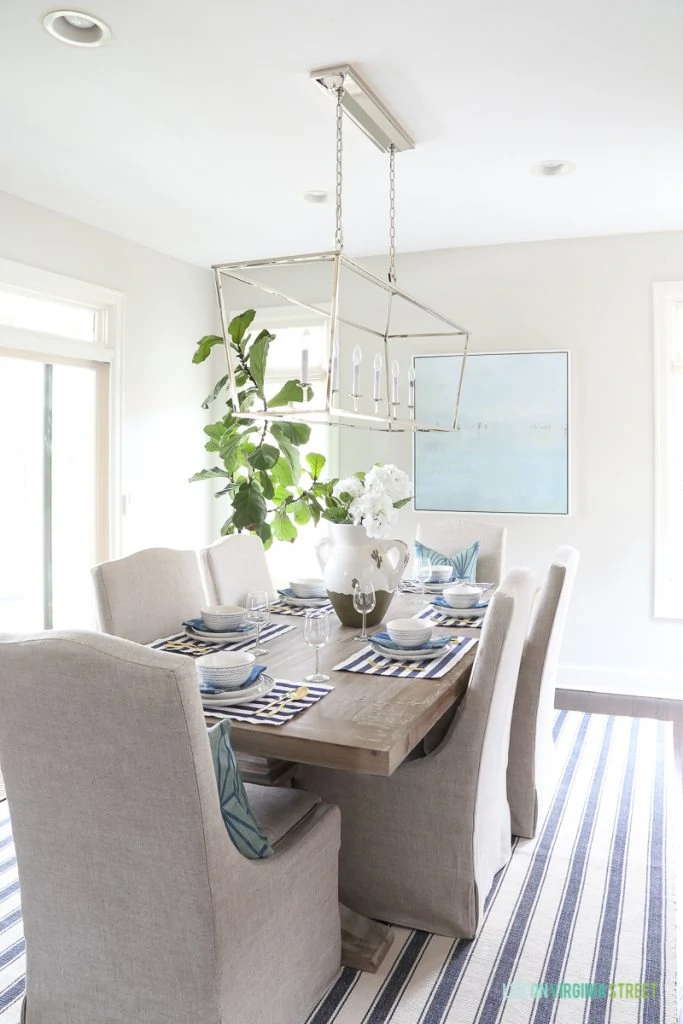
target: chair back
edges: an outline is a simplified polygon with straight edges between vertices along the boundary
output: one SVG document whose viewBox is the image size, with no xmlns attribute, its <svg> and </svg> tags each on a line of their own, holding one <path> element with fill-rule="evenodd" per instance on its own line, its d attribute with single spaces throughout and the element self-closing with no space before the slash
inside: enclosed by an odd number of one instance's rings
<svg viewBox="0 0 683 1024">
<path fill-rule="evenodd" d="M 479 542 L 479 549 L 476 576 L 476 580 L 500 584 L 503 575 L 505 556 L 506 528 L 467 519 L 462 519 L 452 515 L 426 517 L 418 523 L 416 540 L 450 557 L 454 554 L 469 547 L 475 542 Z"/>
<path fill-rule="evenodd" d="M 212 886 L 229 886 L 232 867 L 240 855 L 229 840 L 220 815 L 216 784 L 193 662 L 102 634 L 54 632 L 0 641 L 0 742 L 17 856 L 27 950 L 27 1022 L 52 1020 L 77 1024 L 104 1024 L 111 1021 L 205 1021 L 219 1019 Z M 219 883 L 214 875 L 217 862 L 224 864 Z"/>
<path fill-rule="evenodd" d="M 218 541 L 199 552 L 199 561 L 204 587 L 208 602 L 220 605 L 244 605 L 249 591 L 265 590 L 271 599 L 275 599 L 275 590 L 268 567 L 264 548 L 260 538 L 252 534 L 233 534 Z"/>
<path fill-rule="evenodd" d="M 180 631 L 184 620 L 199 616 L 205 598 L 196 553 L 164 548 L 143 549 L 126 557 L 97 565 L 91 571 L 94 584 L 100 627 L 103 632 L 144 644 Z"/>
<path fill-rule="evenodd" d="M 569 545 L 558 549 L 545 580 L 533 614 L 521 661 L 512 724 L 507 778 L 508 798 L 511 811 L 513 834 L 532 839 L 546 806 L 552 774 L 549 768 L 553 756 L 552 723 L 557 672 L 569 605 L 579 561 L 579 552 Z"/>
</svg>

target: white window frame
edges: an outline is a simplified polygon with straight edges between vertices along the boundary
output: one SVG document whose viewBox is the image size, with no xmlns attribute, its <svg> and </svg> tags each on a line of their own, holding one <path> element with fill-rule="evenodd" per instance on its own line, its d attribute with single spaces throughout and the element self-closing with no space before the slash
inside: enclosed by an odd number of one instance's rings
<svg viewBox="0 0 683 1024">
<path fill-rule="evenodd" d="M 673 521 L 670 489 L 673 485 L 668 472 L 674 441 L 670 414 L 672 403 L 671 386 L 672 370 L 678 342 L 679 360 L 683 354 L 683 338 L 676 338 L 676 315 L 678 306 L 683 307 L 683 281 L 655 283 L 653 287 L 654 339 L 654 409 L 655 413 L 654 492 L 654 618 L 683 619 L 683 571 L 678 579 L 673 573 L 670 555 L 672 532 L 683 529 L 683 523 Z M 679 442 L 681 457 L 683 459 L 683 442 Z"/>
<path fill-rule="evenodd" d="M 98 404 L 97 445 L 99 499 L 108 492 L 108 501 L 99 501 L 104 513 L 97 524 L 97 560 L 105 560 L 120 555 L 122 524 L 121 486 L 122 358 L 122 339 L 124 316 L 124 293 L 101 286 L 5 259 L 0 259 L 0 289 L 9 289 L 28 295 L 91 307 L 95 314 L 95 337 L 93 342 L 83 342 L 44 332 L 0 325 L 0 355 L 13 356 L 92 367 L 97 370 Z"/>
</svg>

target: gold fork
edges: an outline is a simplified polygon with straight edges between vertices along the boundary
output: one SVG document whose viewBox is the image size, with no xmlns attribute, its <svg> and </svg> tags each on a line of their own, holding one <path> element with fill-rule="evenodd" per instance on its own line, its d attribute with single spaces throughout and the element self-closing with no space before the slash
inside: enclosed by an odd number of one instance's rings
<svg viewBox="0 0 683 1024">
<path fill-rule="evenodd" d="M 254 716 L 264 715 L 270 717 L 280 712 L 288 703 L 303 699 L 308 693 L 310 689 L 306 686 L 300 686 L 287 694 L 271 701 L 258 710 Z"/>
</svg>

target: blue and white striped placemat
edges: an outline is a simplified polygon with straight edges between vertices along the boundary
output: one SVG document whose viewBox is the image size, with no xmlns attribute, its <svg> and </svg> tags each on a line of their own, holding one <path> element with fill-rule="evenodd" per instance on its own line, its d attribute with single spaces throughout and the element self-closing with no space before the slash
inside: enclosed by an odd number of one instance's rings
<svg viewBox="0 0 683 1024">
<path fill-rule="evenodd" d="M 304 617 L 310 611 L 314 617 L 326 615 L 332 610 L 332 603 L 327 601 L 325 605 L 310 608 L 304 607 L 297 607 L 290 605 L 283 600 L 279 600 L 271 602 L 270 607 L 271 612 L 278 614 Z"/>
<path fill-rule="evenodd" d="M 402 661 L 375 653 L 371 646 L 364 647 L 356 653 L 334 667 L 335 670 L 375 675 L 408 678 L 440 678 L 450 671 L 478 641 L 478 638 L 456 637 L 450 649 L 437 659 L 427 659 L 411 661 Z"/>
<path fill-rule="evenodd" d="M 155 649 L 195 657 L 224 650 L 237 651 L 248 651 L 255 645 L 256 639 L 255 632 L 251 634 L 249 639 L 242 640 L 235 642 L 227 642 L 222 644 L 204 640 L 184 632 L 154 641 L 149 646 Z M 260 641 L 264 642 L 277 637 L 296 628 L 293 624 L 273 623 L 261 628 Z"/>
<path fill-rule="evenodd" d="M 472 618 L 457 617 L 440 611 L 432 605 L 430 607 L 423 610 L 417 617 L 434 623 L 435 625 L 449 627 L 464 627 L 481 629 L 484 622 L 485 616 L 480 616 Z"/>
<path fill-rule="evenodd" d="M 319 701 L 332 690 L 334 686 L 323 684 L 301 683 L 284 680 L 277 680 L 274 688 L 262 697 L 246 703 L 227 707 L 223 706 L 212 707 L 207 700 L 203 702 L 205 717 L 214 719 L 219 718 L 261 725 L 280 725 L 284 724 Z M 305 697 L 288 703 L 283 709 L 276 714 L 270 715 L 265 713 L 269 707 L 273 707 L 273 702 L 286 698 L 289 694 L 302 685 L 307 686 L 308 691 Z"/>
</svg>

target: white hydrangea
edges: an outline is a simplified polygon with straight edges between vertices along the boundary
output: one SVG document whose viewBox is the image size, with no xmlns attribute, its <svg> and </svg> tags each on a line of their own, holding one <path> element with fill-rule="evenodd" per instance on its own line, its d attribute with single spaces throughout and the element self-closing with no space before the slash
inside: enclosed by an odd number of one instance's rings
<svg viewBox="0 0 683 1024">
<path fill-rule="evenodd" d="M 413 489 L 408 475 L 393 464 L 372 466 L 366 475 L 365 480 L 365 487 L 367 491 L 385 494 L 390 500 L 392 504 L 412 497 Z"/>
<path fill-rule="evenodd" d="M 349 507 L 349 512 L 353 518 L 354 525 L 363 525 L 369 538 L 382 538 L 390 536 L 397 519 L 397 513 L 393 506 L 391 498 L 386 494 L 366 489 L 365 493 L 354 499 Z"/>
<path fill-rule="evenodd" d="M 364 486 L 361 480 L 354 476 L 350 476 L 339 480 L 335 485 L 332 492 L 334 497 L 339 498 L 342 493 L 349 494 L 352 499 L 360 497 L 364 492 Z"/>
</svg>

